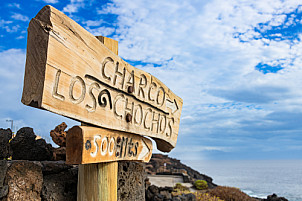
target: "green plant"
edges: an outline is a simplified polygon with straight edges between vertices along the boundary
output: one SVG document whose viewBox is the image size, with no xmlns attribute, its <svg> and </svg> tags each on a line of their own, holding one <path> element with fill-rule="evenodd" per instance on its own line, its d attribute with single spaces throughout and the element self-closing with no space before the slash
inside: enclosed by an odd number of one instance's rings
<svg viewBox="0 0 302 201">
<path fill-rule="evenodd" d="M 194 183 L 195 188 L 199 190 L 204 190 L 208 188 L 208 185 L 206 181 L 204 180 L 196 180 Z"/>
<path fill-rule="evenodd" d="M 174 185 L 174 190 L 185 191 L 189 191 L 189 188 L 185 186 L 184 186 L 180 183 L 176 183 L 175 187 Z"/>
</svg>

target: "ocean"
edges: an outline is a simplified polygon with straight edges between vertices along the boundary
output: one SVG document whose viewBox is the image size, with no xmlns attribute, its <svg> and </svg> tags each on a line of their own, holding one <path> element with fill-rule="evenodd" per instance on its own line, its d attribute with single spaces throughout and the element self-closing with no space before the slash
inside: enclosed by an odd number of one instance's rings
<svg viewBox="0 0 302 201">
<path fill-rule="evenodd" d="M 253 197 L 265 198 L 274 193 L 279 196 L 287 198 L 290 201 L 302 201 L 302 160 L 238 160 L 234 161 L 204 161 L 200 162 L 194 161 L 183 161 L 201 173 L 205 174 L 213 178 L 213 182 L 219 185 L 235 187 L 239 188 L 244 192 Z"/>
</svg>

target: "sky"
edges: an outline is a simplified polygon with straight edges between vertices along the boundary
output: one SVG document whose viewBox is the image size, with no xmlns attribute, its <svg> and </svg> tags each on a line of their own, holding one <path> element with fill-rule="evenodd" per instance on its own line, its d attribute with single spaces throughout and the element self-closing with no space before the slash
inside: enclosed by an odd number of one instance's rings
<svg viewBox="0 0 302 201">
<path fill-rule="evenodd" d="M 12 125 L 7 120 L 14 120 L 14 131 L 25 126 L 33 127 L 36 134 L 50 140 L 49 131 L 62 122 L 66 122 L 69 128 L 80 123 L 52 113 L 26 106 L 21 103 L 26 53 L 27 28 L 30 20 L 46 5 L 51 5 L 63 12 L 94 35 L 100 35 L 112 38 L 119 42 L 119 56 L 132 65 L 152 74 L 163 82 L 176 94 L 182 98 L 184 103 L 181 118 L 177 146 L 168 155 L 184 160 L 209 160 L 302 159 L 302 11 L 302 3 L 298 0 L 175 0 L 125 0 L 121 1 L 73 0 L 1 0 L 0 7 L 0 127 L 7 128 Z"/>
</svg>

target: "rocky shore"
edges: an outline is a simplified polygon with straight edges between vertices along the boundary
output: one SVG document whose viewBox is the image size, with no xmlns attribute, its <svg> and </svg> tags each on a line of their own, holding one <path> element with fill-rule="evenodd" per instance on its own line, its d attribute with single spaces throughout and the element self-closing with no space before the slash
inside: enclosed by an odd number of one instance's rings
<svg viewBox="0 0 302 201">
<path fill-rule="evenodd" d="M 188 166 L 184 164 L 179 160 L 174 158 L 171 158 L 166 155 L 160 154 L 153 154 L 150 162 L 146 164 L 146 173 L 149 175 L 155 175 L 159 174 L 160 175 L 164 174 L 175 175 L 180 175 L 184 176 L 184 181 L 194 184 L 194 181 L 199 180 L 204 180 L 208 182 L 209 189 L 215 189 L 218 185 L 214 183 L 212 178 L 206 175 L 202 174 Z M 146 190 L 146 201 L 161 200 L 166 201 L 170 200 L 174 201 L 183 200 L 185 201 L 196 200 L 196 196 L 192 193 L 184 194 L 179 197 L 173 197 L 172 193 L 174 189 L 171 187 L 160 187 L 156 186 L 151 183 L 147 183 Z M 271 194 L 273 195 L 268 195 L 266 199 L 264 199 L 246 196 L 246 200 L 257 201 L 255 200 L 266 201 L 289 201 L 283 197 L 279 197 L 275 194 Z M 210 191 L 206 191 L 207 193 Z"/>
</svg>

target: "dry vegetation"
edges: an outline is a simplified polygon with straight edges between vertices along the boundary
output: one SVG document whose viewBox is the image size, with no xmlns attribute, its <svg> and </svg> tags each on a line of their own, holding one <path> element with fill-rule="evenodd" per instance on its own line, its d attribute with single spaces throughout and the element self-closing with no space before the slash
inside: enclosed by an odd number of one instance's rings
<svg viewBox="0 0 302 201">
<path fill-rule="evenodd" d="M 240 190 L 240 189 L 232 187 L 218 186 L 217 188 L 210 190 L 209 189 L 209 194 L 213 196 L 216 196 L 225 201 L 256 201 L 256 199 L 252 198 Z"/>
<path fill-rule="evenodd" d="M 209 189 L 205 191 L 204 190 L 195 192 L 190 192 L 188 188 L 181 185 L 182 184 L 177 184 L 174 188 L 174 192 L 172 192 L 172 195 L 175 196 L 179 195 L 192 193 L 196 195 L 197 201 L 256 201 L 256 199 L 252 198 L 240 190 L 240 189 L 232 187 L 228 187 L 220 186 L 214 189 Z"/>
</svg>

